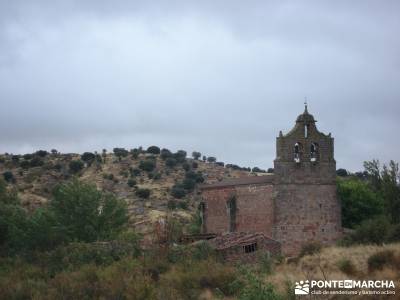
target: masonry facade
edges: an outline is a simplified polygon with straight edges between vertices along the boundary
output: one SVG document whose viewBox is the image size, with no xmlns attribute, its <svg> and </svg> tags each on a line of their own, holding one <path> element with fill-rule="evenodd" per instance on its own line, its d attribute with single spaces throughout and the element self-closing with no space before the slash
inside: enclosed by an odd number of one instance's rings
<svg viewBox="0 0 400 300">
<path fill-rule="evenodd" d="M 304 113 L 298 116 L 294 128 L 285 135 L 280 132 L 276 142 L 276 158 L 274 162 L 274 174 L 270 174 L 225 180 L 203 186 L 201 208 L 203 223 L 203 233 L 212 233 L 221 236 L 231 233 L 251 234 L 258 233 L 281 244 L 283 255 L 297 255 L 303 245 L 311 241 L 316 241 L 326 244 L 333 244 L 340 236 L 342 231 L 341 224 L 341 211 L 340 202 L 336 193 L 336 163 L 334 159 L 334 139 L 330 136 L 318 131 L 314 117 L 308 113 L 306 105 Z"/>
</svg>

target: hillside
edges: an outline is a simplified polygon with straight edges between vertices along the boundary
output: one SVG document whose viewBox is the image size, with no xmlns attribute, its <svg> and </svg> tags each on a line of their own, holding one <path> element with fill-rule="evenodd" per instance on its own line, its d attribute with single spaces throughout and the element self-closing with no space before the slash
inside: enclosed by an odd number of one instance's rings
<svg viewBox="0 0 400 300">
<path fill-rule="evenodd" d="M 225 167 L 218 163 L 212 163 L 197 159 L 187 158 L 184 151 L 178 152 L 185 155 L 176 158 L 176 154 L 165 151 L 160 154 L 148 153 L 139 149 L 134 150 L 129 153 L 125 150 L 120 153 L 121 148 L 117 148 L 116 153 L 88 154 L 62 154 L 55 151 L 48 153 L 44 151 L 38 151 L 34 154 L 20 155 L 5 154 L 0 156 L 0 174 L 10 177 L 9 182 L 16 189 L 24 207 L 31 210 L 45 203 L 51 199 L 53 189 L 59 184 L 71 179 L 74 175 L 84 181 L 95 184 L 98 189 L 112 193 L 127 202 L 130 215 L 129 224 L 140 232 L 145 233 L 152 228 L 152 224 L 168 212 L 185 222 L 189 221 L 196 210 L 199 199 L 197 188 L 199 183 L 209 183 L 228 178 L 258 175 L 245 170 L 240 170 L 237 166 Z M 188 173 L 199 177 L 193 185 L 185 188 L 184 195 L 171 196 L 171 191 L 175 185 L 183 184 Z M 138 195 L 138 190 L 148 189 L 150 193 L 148 197 L 144 195 Z M 74 167 L 74 161 L 84 162 L 82 166 Z M 145 166 L 148 161 L 154 162 L 154 166 Z M 175 161 L 166 161 L 175 157 Z"/>
</svg>

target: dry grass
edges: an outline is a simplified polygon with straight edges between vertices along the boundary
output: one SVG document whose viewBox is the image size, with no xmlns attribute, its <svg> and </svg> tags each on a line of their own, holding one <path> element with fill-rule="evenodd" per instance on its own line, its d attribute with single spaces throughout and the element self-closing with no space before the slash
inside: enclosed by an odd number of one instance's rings
<svg viewBox="0 0 400 300">
<path fill-rule="evenodd" d="M 396 294 L 400 294 L 400 285 L 399 281 L 400 277 L 400 265 L 394 265 L 399 262 L 394 261 L 392 266 L 386 267 L 382 271 L 368 272 L 368 258 L 372 255 L 383 250 L 392 250 L 397 257 L 400 257 L 400 243 L 379 246 L 369 245 L 364 245 L 348 247 L 331 247 L 323 248 L 321 252 L 317 254 L 305 256 L 299 260 L 297 264 L 292 263 L 288 264 L 283 263 L 275 267 L 275 272 L 265 279 L 270 282 L 276 287 L 279 292 L 284 293 L 287 289 L 287 282 L 293 283 L 300 280 L 340 280 L 344 279 L 377 280 L 394 280 L 397 288 Z M 344 260 L 349 260 L 356 271 L 350 275 L 340 270 L 340 262 Z"/>
</svg>

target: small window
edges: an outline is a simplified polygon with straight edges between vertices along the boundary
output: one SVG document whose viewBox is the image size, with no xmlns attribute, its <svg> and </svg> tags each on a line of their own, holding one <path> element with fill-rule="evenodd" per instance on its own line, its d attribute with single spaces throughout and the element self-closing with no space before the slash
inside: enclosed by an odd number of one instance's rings
<svg viewBox="0 0 400 300">
<path fill-rule="evenodd" d="M 308 136 L 308 125 L 305 125 L 304 128 L 304 135 L 306 139 Z"/>
<path fill-rule="evenodd" d="M 257 251 L 257 243 L 253 243 L 248 245 L 243 246 L 244 253 L 251 253 Z"/>
</svg>

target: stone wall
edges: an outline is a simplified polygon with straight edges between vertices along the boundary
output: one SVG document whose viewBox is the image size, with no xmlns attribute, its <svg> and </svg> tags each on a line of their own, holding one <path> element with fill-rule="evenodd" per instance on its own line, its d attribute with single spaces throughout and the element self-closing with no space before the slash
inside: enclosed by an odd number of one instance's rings
<svg viewBox="0 0 400 300">
<path fill-rule="evenodd" d="M 219 234 L 226 233 L 231 231 L 231 220 L 228 202 L 232 199 L 235 199 L 236 203 L 235 225 L 234 231 L 241 232 L 262 232 L 271 238 L 274 216 L 274 207 L 272 198 L 273 188 L 273 184 L 250 184 L 248 185 L 243 185 L 224 187 L 212 188 L 203 190 L 204 207 L 203 216 L 205 225 L 203 231 L 210 233 L 215 233 Z"/>
<path fill-rule="evenodd" d="M 275 225 L 273 231 L 273 238 L 282 243 L 282 252 L 287 255 L 297 255 L 304 244 L 313 241 L 317 241 L 324 244 L 332 244 L 341 236 L 341 208 L 340 203 L 336 195 L 336 185 L 323 185 L 291 184 L 281 184 L 275 186 Z"/>
</svg>

